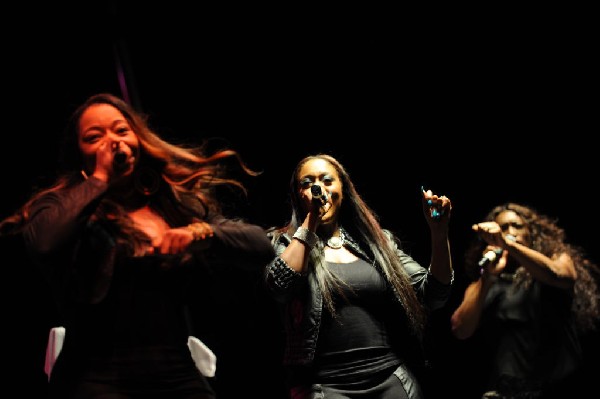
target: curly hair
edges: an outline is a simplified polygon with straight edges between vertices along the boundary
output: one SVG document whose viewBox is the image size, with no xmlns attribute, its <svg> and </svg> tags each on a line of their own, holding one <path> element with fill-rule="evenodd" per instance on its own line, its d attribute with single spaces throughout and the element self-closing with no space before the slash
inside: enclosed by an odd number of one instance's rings
<svg viewBox="0 0 600 399">
<path fill-rule="evenodd" d="M 584 249 L 568 242 L 564 229 L 559 226 L 557 220 L 541 213 L 529 206 L 508 202 L 493 208 L 485 217 L 484 221 L 495 221 L 498 215 L 505 211 L 511 211 L 519 215 L 529 229 L 531 238 L 531 248 L 549 257 L 562 253 L 567 253 L 573 260 L 577 273 L 577 277 L 574 287 L 574 299 L 572 305 L 572 310 L 578 327 L 582 332 L 595 330 L 600 316 L 600 296 L 598 285 L 600 270 L 596 264 L 589 260 Z M 474 280 L 480 278 L 478 262 L 486 243 L 479 239 L 475 239 L 465 252 L 465 269 L 468 276 Z M 514 284 L 528 286 L 534 278 L 522 265 L 515 273 Z"/>
</svg>

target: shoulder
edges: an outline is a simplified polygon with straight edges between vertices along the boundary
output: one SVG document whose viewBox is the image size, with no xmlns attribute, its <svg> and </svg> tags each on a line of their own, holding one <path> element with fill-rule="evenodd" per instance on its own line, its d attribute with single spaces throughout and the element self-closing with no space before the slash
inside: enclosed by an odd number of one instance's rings
<svg viewBox="0 0 600 399">
<path fill-rule="evenodd" d="M 388 229 L 384 229 L 386 228 L 382 229 L 383 233 L 385 234 L 388 239 L 393 240 L 395 241 L 396 239 L 395 235 Z"/>
<path fill-rule="evenodd" d="M 392 246 L 395 250 L 400 250 L 401 245 L 399 240 L 395 234 L 391 231 L 388 229 L 382 229 L 383 232 L 388 241 Z"/>
</svg>

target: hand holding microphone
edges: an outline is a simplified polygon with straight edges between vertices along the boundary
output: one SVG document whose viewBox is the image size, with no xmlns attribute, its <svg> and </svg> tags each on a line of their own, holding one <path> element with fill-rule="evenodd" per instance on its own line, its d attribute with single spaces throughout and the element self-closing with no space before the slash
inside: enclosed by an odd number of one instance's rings
<svg viewBox="0 0 600 399">
<path fill-rule="evenodd" d="M 486 265 L 496 260 L 496 258 L 502 254 L 503 250 L 502 248 L 494 248 L 496 249 L 489 250 L 485 253 L 479 261 L 478 263 L 479 267 L 483 269 Z"/>
<path fill-rule="evenodd" d="M 483 273 L 483 269 L 490 263 L 496 261 L 497 257 L 502 255 L 504 249 L 499 247 L 497 248 L 491 249 L 485 252 L 485 253 L 479 261 L 478 264 L 481 269 L 481 273 Z M 516 241 L 516 237 L 510 234 L 508 234 L 504 237 L 508 240 L 512 241 Z"/>
</svg>

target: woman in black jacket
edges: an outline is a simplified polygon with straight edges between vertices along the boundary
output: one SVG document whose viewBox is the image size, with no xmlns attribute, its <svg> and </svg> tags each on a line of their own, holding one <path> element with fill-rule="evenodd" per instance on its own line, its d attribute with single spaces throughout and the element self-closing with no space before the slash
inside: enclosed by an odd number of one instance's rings
<svg viewBox="0 0 600 399">
<path fill-rule="evenodd" d="M 374 399 L 423 398 L 421 389 L 409 362 L 409 354 L 419 343 L 426 321 L 427 310 L 442 307 L 448 298 L 453 277 L 448 231 L 451 208 L 451 200 L 428 191 L 422 191 L 423 212 L 430 228 L 432 253 L 429 267 L 425 268 L 404 252 L 391 232 L 381 227 L 374 213 L 360 197 L 344 167 L 334 158 L 323 153 L 300 160 L 293 173 L 290 184 L 292 211 L 291 220 L 287 225 L 273 232 L 273 243 L 278 256 L 267 266 L 266 283 L 281 306 L 286 335 L 284 361 L 289 373 L 290 398 L 365 398 Z"/>
<path fill-rule="evenodd" d="M 49 389 L 51 398 L 168 398 L 203 399 L 215 397 L 213 389 L 196 368 L 187 345 L 190 333 L 187 306 L 188 295 L 197 281 L 208 276 L 207 268 L 254 269 L 260 276 L 265 265 L 275 254 L 262 227 L 223 217 L 213 191 L 220 185 L 233 185 L 243 189 L 243 185 L 225 176 L 224 159 L 237 159 L 242 169 L 251 174 L 233 151 L 224 150 L 205 157 L 202 147 L 192 148 L 174 145 L 162 139 L 150 129 L 145 117 L 119 98 L 109 94 L 98 94 L 91 97 L 75 110 L 66 131 L 62 155 L 63 169 L 54 185 L 36 194 L 14 215 L 2 221 L 2 232 L 21 232 L 33 259 L 43 267 L 52 284 L 66 332 L 64 344 L 52 372 Z"/>
</svg>

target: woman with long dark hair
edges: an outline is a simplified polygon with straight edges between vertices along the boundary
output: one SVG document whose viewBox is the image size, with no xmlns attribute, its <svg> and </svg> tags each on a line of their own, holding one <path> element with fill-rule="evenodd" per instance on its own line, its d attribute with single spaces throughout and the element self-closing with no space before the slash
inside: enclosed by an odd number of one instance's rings
<svg viewBox="0 0 600 399">
<path fill-rule="evenodd" d="M 261 277 L 265 265 L 274 255 L 272 247 L 262 227 L 223 217 L 214 190 L 225 185 L 244 189 L 244 185 L 226 175 L 225 160 L 233 159 L 241 170 L 253 175 L 234 151 L 225 150 L 205 155 L 203 146 L 187 147 L 166 142 L 149 127 L 145 116 L 111 93 L 92 96 L 76 109 L 68 124 L 61 156 L 61 170 L 55 183 L 34 195 L 19 211 L 2 222 L 1 231 L 6 234 L 22 234 L 25 243 L 34 260 L 40 264 L 51 282 L 66 334 L 63 346 L 50 375 L 49 397 L 60 399 L 79 398 L 154 398 L 211 399 L 215 397 L 213 388 L 196 367 L 188 347 L 191 322 L 187 307 L 190 294 L 198 282 L 214 275 L 208 269 L 253 270 Z"/>
<path fill-rule="evenodd" d="M 428 311 L 442 307 L 448 298 L 453 278 L 448 230 L 452 202 L 446 197 L 433 194 L 430 190 L 422 192 L 422 208 L 431 233 L 431 260 L 428 268 L 424 267 L 401 249 L 401 244 L 391 232 L 381 227 L 376 215 L 359 195 L 345 168 L 334 157 L 324 154 L 304 158 L 295 166 L 290 183 L 292 212 L 289 224 L 272 232 L 272 239 L 277 255 L 267 268 L 267 284 L 276 300 L 281 304 L 285 334 L 284 364 L 289 372 L 289 386 L 291 398 L 363 398 L 376 399 L 423 398 L 420 383 L 414 372 L 411 353 L 420 346 Z"/>
</svg>

